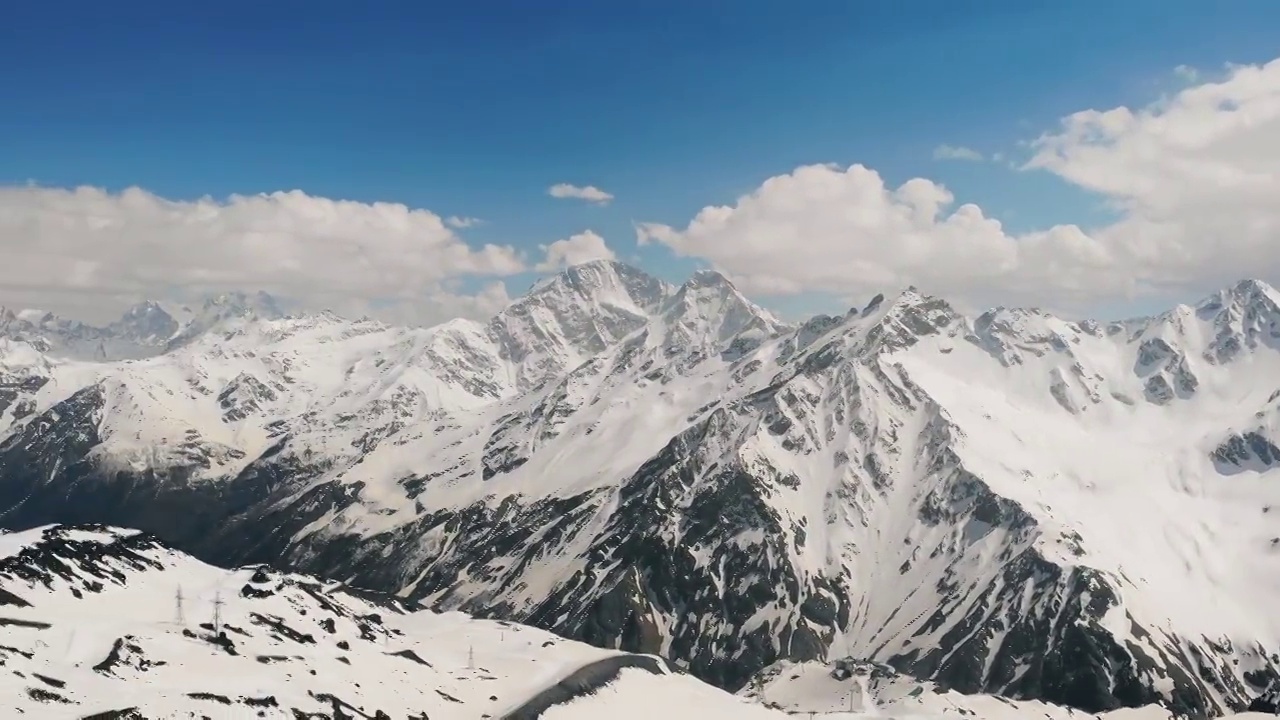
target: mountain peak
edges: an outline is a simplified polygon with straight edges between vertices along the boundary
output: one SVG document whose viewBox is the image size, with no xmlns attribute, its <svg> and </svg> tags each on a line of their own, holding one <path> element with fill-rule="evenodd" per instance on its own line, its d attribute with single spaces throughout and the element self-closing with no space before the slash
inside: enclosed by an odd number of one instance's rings
<svg viewBox="0 0 1280 720">
<path fill-rule="evenodd" d="M 866 317 L 880 311 L 887 313 L 898 307 L 909 307 L 923 303 L 946 302 L 940 299 L 930 296 L 922 292 L 914 285 L 909 285 L 890 295 L 880 291 L 870 299 L 860 311 L 855 307 L 850 309 L 847 314 L 851 316 L 855 315 Z"/>
<path fill-rule="evenodd" d="M 728 278 L 719 272 L 712 270 L 699 270 L 675 290 L 672 296 L 674 298 L 694 296 L 703 297 L 713 296 L 723 298 L 733 298 L 740 304 L 755 306 L 747 300 Z M 756 311 L 768 315 L 767 311 L 756 307 Z"/>
<path fill-rule="evenodd" d="M 129 308 L 108 330 L 124 338 L 145 344 L 154 345 L 165 342 L 179 330 L 180 324 L 169 312 L 157 302 L 152 300 L 145 300 Z"/>
<path fill-rule="evenodd" d="M 703 291 L 714 291 L 724 296 L 733 298 L 737 304 L 744 306 L 753 314 L 762 319 L 766 324 L 780 328 L 787 324 L 776 318 L 773 312 L 757 304 L 751 300 L 726 276 L 715 270 L 699 270 L 684 284 L 683 288 L 697 289 Z"/>
<path fill-rule="evenodd" d="M 718 271 L 710 269 L 699 269 L 683 285 L 693 287 L 726 287 L 737 290 L 733 283 L 724 275 Z"/>
<path fill-rule="evenodd" d="M 1280 292 L 1264 281 L 1257 279 L 1243 279 L 1206 297 L 1195 306 L 1196 310 L 1202 315 L 1216 312 L 1224 307 L 1234 305 L 1251 305 L 1261 302 L 1267 302 L 1280 307 Z"/>
<path fill-rule="evenodd" d="M 1232 286 L 1227 292 L 1231 295 L 1251 305 L 1260 302 L 1266 302 L 1276 307 L 1280 307 L 1280 292 L 1264 281 L 1256 279 L 1244 279 Z"/>
<path fill-rule="evenodd" d="M 503 357 L 519 365 L 517 385 L 531 387 L 603 350 L 646 324 L 674 292 L 669 285 L 640 270 L 612 260 L 597 260 L 572 266 L 535 284 L 526 295 L 515 300 L 490 320 L 487 326 L 488 335 L 499 348 Z"/>
<path fill-rule="evenodd" d="M 871 328 L 867 336 L 870 340 L 869 347 L 896 349 L 912 345 L 921 336 L 937 334 L 960 318 L 959 313 L 945 300 L 922 293 L 913 286 L 909 286 L 890 299 L 885 299 L 883 295 L 877 295 L 860 313 L 852 309 L 846 317 L 858 317 L 858 326 Z"/>
<path fill-rule="evenodd" d="M 542 289 L 565 283 L 577 281 L 610 274 L 619 275 L 628 270 L 636 272 L 642 272 L 615 260 L 605 259 L 598 259 L 570 265 L 557 272 L 543 277 L 535 282 L 531 289 L 530 294 Z"/>
<path fill-rule="evenodd" d="M 889 313 L 902 312 L 924 307 L 931 309 L 942 307 L 950 309 L 950 305 L 945 299 L 924 293 L 914 285 L 909 285 L 890 299 L 881 302 L 879 306 Z"/>
<path fill-rule="evenodd" d="M 637 268 L 612 260 L 601 259 L 570 266 L 559 273 L 537 282 L 526 295 L 512 303 L 513 307 L 534 303 L 545 304 L 575 303 L 584 300 L 598 304 L 608 304 L 624 308 L 634 308 L 642 314 L 652 313 L 672 292 L 667 284 Z"/>
<path fill-rule="evenodd" d="M 687 344 L 708 340 L 723 345 L 746 333 L 752 340 L 741 347 L 753 346 L 764 338 L 782 332 L 786 326 L 769 312 L 749 300 L 722 274 L 713 270 L 698 270 L 676 290 L 663 313 L 663 321 L 670 327 L 682 327 L 674 336 Z"/>
<path fill-rule="evenodd" d="M 635 272 L 641 272 L 639 269 L 616 260 L 608 258 L 598 258 L 594 259 L 572 264 L 564 268 L 562 272 L 571 274 L 595 271 L 622 272 L 630 271 Z"/>
<path fill-rule="evenodd" d="M 1217 364 L 1228 362 L 1247 349 L 1251 350 L 1263 345 L 1274 347 L 1277 334 L 1280 330 L 1280 292 L 1265 282 L 1255 279 L 1245 279 L 1206 298 L 1195 306 L 1194 314 L 1200 321 L 1212 324 L 1214 337 L 1203 354 Z M 1176 314 L 1168 314 L 1164 317 L 1172 317 L 1175 327 L 1180 327 Z"/>
<path fill-rule="evenodd" d="M 1275 293 L 1276 291 L 1274 287 L 1263 280 L 1246 278 L 1236 283 L 1233 287 L 1233 291 L 1242 294 L 1256 294 L 1260 293 L 1267 294 Z"/>
<path fill-rule="evenodd" d="M 1202 320 L 1209 320 L 1217 318 L 1217 321 L 1228 322 L 1230 317 L 1261 312 L 1266 315 L 1280 313 L 1280 291 L 1263 281 L 1255 279 L 1245 279 L 1212 294 L 1195 304 L 1193 313 Z"/>
<path fill-rule="evenodd" d="M 171 313 L 162 305 L 158 302 L 153 300 L 145 300 L 127 308 L 116 324 L 134 323 L 152 318 L 172 318 Z"/>
</svg>

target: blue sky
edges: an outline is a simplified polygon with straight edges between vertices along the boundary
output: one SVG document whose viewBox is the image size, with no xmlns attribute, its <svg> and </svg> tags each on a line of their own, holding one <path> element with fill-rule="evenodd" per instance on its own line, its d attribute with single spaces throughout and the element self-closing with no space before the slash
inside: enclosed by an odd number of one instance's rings
<svg viewBox="0 0 1280 720">
<path fill-rule="evenodd" d="M 390 201 L 488 221 L 465 237 L 531 248 L 592 227 L 625 258 L 634 254 L 633 221 L 685 224 L 704 205 L 729 203 L 765 179 L 806 163 L 864 163 L 895 185 L 917 175 L 932 178 L 1018 231 L 1064 222 L 1095 224 L 1107 219 L 1097 199 L 1046 173 L 1018 173 L 999 163 L 939 162 L 931 154 L 942 143 L 1010 154 L 1072 111 L 1148 102 L 1179 83 L 1171 68 L 1266 61 L 1276 54 L 1280 4 L 1271 1 L 1077 0 L 1072 2 L 815 0 L 793 3 L 740 0 L 539 3 L 519 0 L 462 2 L 276 2 L 164 3 L 141 0 L 128 3 L 66 2 L 10 3 L 0 24 L 0 183 L 87 184 L 113 189 L 135 185 L 173 199 L 293 189 L 331 198 Z M 609 206 L 553 200 L 545 189 L 557 181 L 598 186 L 617 196 Z M 641 251 L 646 267 L 676 278 L 695 265 L 652 245 Z"/>
</svg>

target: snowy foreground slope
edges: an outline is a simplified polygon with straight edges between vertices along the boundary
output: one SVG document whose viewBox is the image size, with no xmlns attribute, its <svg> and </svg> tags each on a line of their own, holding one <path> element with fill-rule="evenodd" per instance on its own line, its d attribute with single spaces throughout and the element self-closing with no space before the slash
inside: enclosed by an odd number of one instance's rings
<svg viewBox="0 0 1280 720">
<path fill-rule="evenodd" d="M 747 698 L 736 698 L 648 658 L 592 648 L 525 626 L 415 608 L 385 596 L 259 567 L 229 571 L 204 564 L 136 531 L 99 526 L 53 526 L 0 536 L 0 623 L 6 631 L 0 644 L 0 709 L 35 718 L 303 717 L 308 718 L 545 718 L 549 720 L 682 718 L 716 720 L 779 720 L 812 710 L 828 719 L 980 717 L 996 720 L 1033 717 L 1086 719 L 1099 717 L 1039 703 L 946 693 L 895 675 L 886 668 L 843 664 L 833 670 L 814 663 L 770 669 Z M 580 669 L 617 659 L 651 661 L 652 667 L 622 667 L 575 695 L 553 693 L 551 702 L 531 702 Z M 1164 720 L 1170 714 L 1154 708 L 1105 714 L 1107 720 Z"/>
<path fill-rule="evenodd" d="M 260 312 L 221 317 L 163 342 L 165 352 L 131 361 L 85 362 L 29 335 L 0 337 L 0 525 L 16 529 L 61 522 L 97 522 L 140 528 L 217 565 L 261 563 L 338 578 L 436 607 L 523 622 L 596 645 L 658 655 L 721 687 L 735 691 L 778 661 L 850 657 L 887 664 L 906 676 L 956 691 L 1044 701 L 1092 712 L 1156 704 L 1203 717 L 1247 709 L 1280 682 L 1280 292 L 1252 280 L 1157 316 L 1113 323 L 1067 321 L 1038 311 L 1003 308 L 969 318 L 942 300 L 911 290 L 838 316 L 787 326 L 744 298 L 724 277 L 706 271 L 675 288 L 620 264 L 599 262 L 548 279 L 486 323 L 456 321 L 428 329 L 399 328 L 323 314 L 272 319 Z"/>
<path fill-rule="evenodd" d="M 170 550 L 138 531 L 89 526 L 40 528 L 0 538 L 0 711 L 35 718 L 305 717 L 310 718 L 527 718 L 533 714 L 510 714 L 578 668 L 626 655 L 597 649 L 524 626 L 414 609 L 396 601 L 299 576 L 252 568 L 226 572 Z M 629 668 L 610 683 L 611 692 L 631 695 L 626 702 L 651 717 L 779 719 L 783 716 L 656 665 L 660 672 Z M 548 704 L 541 718 L 571 718 L 583 707 L 614 715 L 608 696 Z"/>
</svg>

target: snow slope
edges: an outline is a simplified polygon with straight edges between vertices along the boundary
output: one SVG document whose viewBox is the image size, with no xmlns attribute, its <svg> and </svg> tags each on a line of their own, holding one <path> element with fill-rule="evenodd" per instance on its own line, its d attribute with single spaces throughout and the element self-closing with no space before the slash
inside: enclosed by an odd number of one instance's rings
<svg viewBox="0 0 1280 720">
<path fill-rule="evenodd" d="M 487 323 L 456 321 L 424 330 L 325 316 L 230 320 L 158 356 L 98 364 L 54 357 L 28 343 L 10 342 L 0 360 L 0 522 L 16 528 L 55 522 L 99 522 L 138 527 L 222 565 L 265 562 L 349 580 L 430 605 L 526 622 L 600 646 L 661 655 L 714 684 L 735 690 L 775 661 L 855 656 L 961 692 L 1040 700 L 1094 712 L 1155 703 L 1199 715 L 1245 709 L 1280 675 L 1280 431 L 1280 292 L 1253 280 L 1157 316 L 1112 323 L 1067 321 L 1032 309 L 998 309 L 973 318 L 915 290 L 793 327 L 780 323 L 715 273 L 701 273 L 675 288 L 617 263 L 595 262 L 546 280 Z"/>
<path fill-rule="evenodd" d="M 579 666 L 616 655 L 524 626 L 414 609 L 399 602 L 306 577 L 254 568 L 224 571 L 165 548 L 150 536 L 118 528 L 53 526 L 0 537 L 0 623 L 5 627 L 0 648 L 0 705 L 21 716 L 44 718 L 76 717 L 131 708 L 143 718 L 199 717 L 339 717 L 463 719 L 495 718 Z M 628 670 L 612 684 L 648 716 L 688 717 L 735 718 L 752 709 L 739 699 L 684 676 Z M 755 717 L 781 719 L 784 715 L 759 708 Z"/>
</svg>

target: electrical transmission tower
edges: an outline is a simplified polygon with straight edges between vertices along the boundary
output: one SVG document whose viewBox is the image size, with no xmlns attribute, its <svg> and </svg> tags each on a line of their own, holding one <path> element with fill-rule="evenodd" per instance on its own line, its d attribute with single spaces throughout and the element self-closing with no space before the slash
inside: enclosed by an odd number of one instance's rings
<svg viewBox="0 0 1280 720">
<path fill-rule="evenodd" d="M 215 635 L 220 634 L 221 628 L 221 609 L 223 602 L 221 599 L 220 592 L 215 594 L 215 598 L 213 602 L 214 612 L 213 622 Z"/>
<path fill-rule="evenodd" d="M 175 614 L 177 625 L 185 625 L 184 606 L 184 598 L 181 586 L 178 586 L 176 591 L 175 600 Z"/>
</svg>

